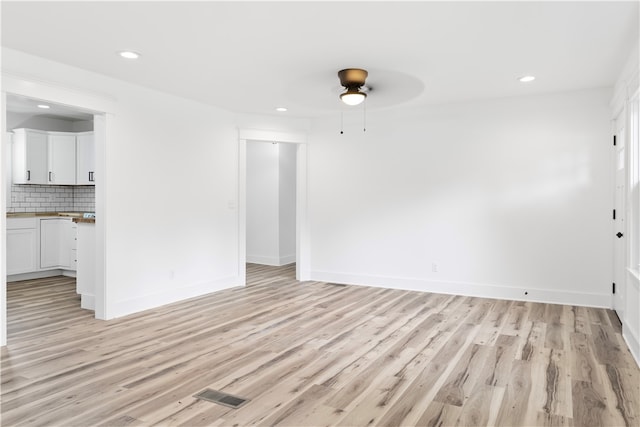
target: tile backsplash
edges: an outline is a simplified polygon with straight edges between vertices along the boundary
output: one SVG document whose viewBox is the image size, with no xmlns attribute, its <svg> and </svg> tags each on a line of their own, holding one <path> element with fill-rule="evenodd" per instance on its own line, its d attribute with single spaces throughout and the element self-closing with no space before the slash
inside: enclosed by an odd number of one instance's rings
<svg viewBox="0 0 640 427">
<path fill-rule="evenodd" d="M 95 212 L 95 186 L 65 186 L 43 185 L 21 185 L 13 184 L 11 187 L 11 201 L 7 211 L 12 213 L 27 212 Z"/>
</svg>

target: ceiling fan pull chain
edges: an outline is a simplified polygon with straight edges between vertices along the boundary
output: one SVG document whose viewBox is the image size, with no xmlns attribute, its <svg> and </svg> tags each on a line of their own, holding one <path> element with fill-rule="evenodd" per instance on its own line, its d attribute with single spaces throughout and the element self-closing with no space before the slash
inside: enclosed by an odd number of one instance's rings
<svg viewBox="0 0 640 427">
<path fill-rule="evenodd" d="M 340 133 L 341 135 L 344 134 L 343 129 L 343 111 L 341 111 L 340 116 L 341 123 L 340 128 Z"/>
<path fill-rule="evenodd" d="M 366 132 L 366 98 L 365 101 L 363 103 L 363 132 Z"/>
</svg>

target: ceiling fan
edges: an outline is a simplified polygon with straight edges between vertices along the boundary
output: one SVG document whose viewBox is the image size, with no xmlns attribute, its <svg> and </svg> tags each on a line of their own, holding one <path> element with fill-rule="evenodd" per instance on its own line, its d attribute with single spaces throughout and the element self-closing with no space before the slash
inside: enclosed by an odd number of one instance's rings
<svg viewBox="0 0 640 427">
<path fill-rule="evenodd" d="M 357 105 L 363 102 L 367 96 L 366 92 L 370 89 L 365 86 L 365 81 L 368 75 L 367 71 L 363 69 L 351 68 L 343 69 L 338 72 L 338 75 L 341 85 L 347 90 L 339 96 L 342 102 L 348 105 L 353 106 Z"/>
</svg>

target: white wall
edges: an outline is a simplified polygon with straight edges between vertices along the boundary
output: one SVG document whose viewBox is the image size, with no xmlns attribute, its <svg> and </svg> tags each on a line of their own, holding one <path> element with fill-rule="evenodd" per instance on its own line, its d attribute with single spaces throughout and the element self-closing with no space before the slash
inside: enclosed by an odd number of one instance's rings
<svg viewBox="0 0 640 427">
<path fill-rule="evenodd" d="M 296 145 L 292 144 L 248 141 L 246 150 L 247 172 L 246 190 L 247 208 L 246 227 L 247 239 L 246 248 L 247 262 L 269 265 L 285 265 L 295 261 L 296 242 L 295 213 Z"/>
<path fill-rule="evenodd" d="M 279 250 L 280 264 L 285 265 L 296 261 L 296 155 L 298 146 L 295 144 L 289 144 L 284 143 L 278 144 L 279 148 Z"/>
<path fill-rule="evenodd" d="M 418 109 L 397 109 L 368 113 L 366 134 L 362 132 L 362 114 L 359 110 L 345 117 L 345 134 L 340 136 L 337 116 L 315 121 L 310 136 L 309 214 L 311 231 L 311 279 L 441 292 L 611 307 L 611 258 L 610 220 L 612 197 L 608 100 L 611 90 L 592 90 L 544 96 L 516 98 Z"/>
<path fill-rule="evenodd" d="M 246 183 L 247 217 L 246 222 L 247 244 L 247 262 L 270 265 L 279 265 L 279 145 L 274 143 L 256 142 L 247 142 L 247 179 Z"/>
<path fill-rule="evenodd" d="M 112 108 L 105 117 L 106 139 L 98 163 L 96 192 L 97 230 L 104 229 L 104 254 L 107 295 L 104 317 L 111 318 L 227 287 L 241 284 L 238 261 L 237 164 L 237 132 L 234 115 L 220 109 L 133 85 L 93 73 L 7 49 L 2 49 L 3 71 L 12 76 L 26 76 L 48 84 L 38 83 L 44 88 L 37 98 L 92 109 L 90 105 L 77 105 L 85 99 L 108 99 Z M 26 95 L 31 90 L 20 85 Z"/>
</svg>

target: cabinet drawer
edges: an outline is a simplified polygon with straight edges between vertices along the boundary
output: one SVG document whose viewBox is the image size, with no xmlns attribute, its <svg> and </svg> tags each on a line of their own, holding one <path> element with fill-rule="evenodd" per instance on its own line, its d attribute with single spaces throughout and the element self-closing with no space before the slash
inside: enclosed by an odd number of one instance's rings
<svg viewBox="0 0 640 427">
<path fill-rule="evenodd" d="M 26 218 L 7 218 L 6 224 L 7 230 L 22 229 L 35 229 L 37 225 L 37 219 L 34 217 L 28 217 Z"/>
</svg>

